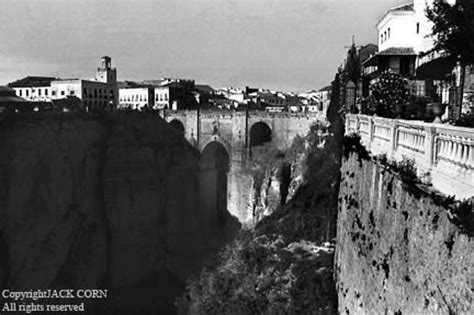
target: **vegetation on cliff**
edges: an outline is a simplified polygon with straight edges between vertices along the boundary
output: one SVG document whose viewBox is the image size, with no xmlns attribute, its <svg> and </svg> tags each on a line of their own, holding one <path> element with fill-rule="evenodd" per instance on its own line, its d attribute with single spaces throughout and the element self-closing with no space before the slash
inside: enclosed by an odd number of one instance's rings
<svg viewBox="0 0 474 315">
<path fill-rule="evenodd" d="M 259 222 L 254 229 L 242 231 L 235 241 L 222 251 L 216 268 L 204 271 L 195 279 L 188 283 L 186 294 L 177 301 L 178 313 L 185 314 L 329 314 L 337 313 L 337 295 L 333 278 L 333 241 L 335 233 L 340 175 L 340 164 L 342 153 L 343 125 L 339 112 L 339 102 L 335 96 L 328 111 L 329 126 L 316 124 L 306 137 L 298 139 L 289 151 L 285 154 L 273 152 L 266 156 L 271 159 L 258 162 L 269 167 L 275 163 L 285 163 L 292 156 L 299 161 L 304 156 L 304 162 L 297 177 L 302 179 L 291 195 L 290 200 Z M 333 91 L 337 88 L 338 80 L 334 80 Z"/>
</svg>

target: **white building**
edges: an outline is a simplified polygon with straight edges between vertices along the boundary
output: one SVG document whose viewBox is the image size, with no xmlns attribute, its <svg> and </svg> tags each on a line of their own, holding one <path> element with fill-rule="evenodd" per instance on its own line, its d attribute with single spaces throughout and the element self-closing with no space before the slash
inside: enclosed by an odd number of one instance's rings
<svg viewBox="0 0 474 315">
<path fill-rule="evenodd" d="M 148 107 L 151 108 L 154 106 L 154 89 L 150 87 L 145 86 L 143 87 L 128 87 L 119 89 L 119 104 L 118 108 L 124 109 L 126 108 L 135 110 L 136 109 L 140 110 Z"/>
<path fill-rule="evenodd" d="M 25 99 L 29 101 L 38 102 L 46 102 L 51 100 L 51 82 L 57 78 L 51 77 L 29 76 L 22 79 L 16 81 L 9 84 L 9 87 L 15 91 L 16 95 Z"/>
<path fill-rule="evenodd" d="M 431 35 L 433 25 L 426 16 L 426 9 L 433 4 L 434 0 L 413 0 L 405 4 L 397 6 L 388 10 L 376 25 L 378 32 L 378 42 L 379 52 L 364 61 L 364 75 L 377 79 L 379 74 L 387 71 L 399 74 L 411 80 L 413 84 L 413 88 L 418 96 L 430 96 L 434 90 L 438 89 L 438 94 L 443 95 L 442 91 L 443 87 L 441 82 L 445 76 L 445 72 L 454 67 L 452 63 L 443 62 L 445 68 L 436 75 L 432 72 L 433 64 L 427 64 L 440 57 L 439 53 L 431 52 L 435 41 Z M 432 82 L 438 80 L 434 86 Z"/>
<path fill-rule="evenodd" d="M 186 92 L 184 88 L 181 84 L 182 83 L 174 82 L 163 84 L 164 85 L 154 87 L 154 109 L 170 109 L 175 110 L 180 109 L 185 100 L 185 94 Z"/>
<path fill-rule="evenodd" d="M 25 98 L 30 101 L 36 101 L 49 102 L 52 100 L 64 99 L 70 97 L 76 97 L 80 99 L 83 107 L 87 110 L 92 110 L 113 108 L 117 105 L 118 95 L 116 69 L 111 67 L 111 58 L 107 56 L 101 57 L 101 65 L 97 70 L 95 80 L 77 79 L 59 79 L 47 77 L 27 77 L 9 84 L 15 91 L 17 95 Z"/>
</svg>

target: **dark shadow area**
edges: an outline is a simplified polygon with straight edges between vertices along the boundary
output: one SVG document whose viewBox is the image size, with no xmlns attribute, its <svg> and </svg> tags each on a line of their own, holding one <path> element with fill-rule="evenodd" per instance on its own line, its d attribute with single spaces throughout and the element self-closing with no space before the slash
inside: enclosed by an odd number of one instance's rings
<svg viewBox="0 0 474 315">
<path fill-rule="evenodd" d="M 206 209 L 211 209 L 211 219 L 216 218 L 219 226 L 225 224 L 225 215 L 227 211 L 227 175 L 230 169 L 230 160 L 229 155 L 226 149 L 221 143 L 215 141 L 207 144 L 201 155 L 199 166 L 201 199 Z"/>
<path fill-rule="evenodd" d="M 266 123 L 262 122 L 258 122 L 253 125 L 250 130 L 250 136 L 249 134 L 250 139 L 249 143 L 250 147 L 250 155 L 252 155 L 252 149 L 255 147 L 261 146 L 265 144 L 270 143 L 272 140 L 272 133 L 271 129 Z"/>
<path fill-rule="evenodd" d="M 171 121 L 170 120 L 169 124 L 173 129 L 177 131 L 182 135 L 184 135 L 185 131 L 185 130 L 184 126 L 182 122 L 176 119 L 175 119 Z"/>
<path fill-rule="evenodd" d="M 225 241 L 233 238 L 240 225 L 227 211 L 227 176 L 230 160 L 227 150 L 219 143 L 212 143 L 206 147 L 201 157 L 198 151 L 172 130 L 173 126 L 152 113 L 125 111 L 100 114 L 44 112 L 16 115 L 10 119 L 0 120 L 0 223 L 0 287 L 26 291 L 30 290 L 98 288 L 108 290 L 108 299 L 85 302 L 86 314 L 175 314 L 174 300 L 183 292 L 186 277 L 194 275 L 204 266 L 208 265 Z M 200 177 L 199 171 L 206 173 L 205 182 Z M 68 304 L 62 300 L 53 304 Z"/>
</svg>

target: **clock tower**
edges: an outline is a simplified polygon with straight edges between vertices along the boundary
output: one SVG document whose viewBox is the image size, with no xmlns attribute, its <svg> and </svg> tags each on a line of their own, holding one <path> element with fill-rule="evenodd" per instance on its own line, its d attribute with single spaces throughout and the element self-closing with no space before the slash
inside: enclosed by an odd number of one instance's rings
<svg viewBox="0 0 474 315">
<path fill-rule="evenodd" d="M 101 68 L 100 66 L 97 70 L 96 78 L 96 81 L 102 82 L 113 85 L 116 85 L 117 79 L 116 68 L 112 68 L 111 65 L 111 58 L 107 56 L 103 56 L 101 59 Z"/>
</svg>

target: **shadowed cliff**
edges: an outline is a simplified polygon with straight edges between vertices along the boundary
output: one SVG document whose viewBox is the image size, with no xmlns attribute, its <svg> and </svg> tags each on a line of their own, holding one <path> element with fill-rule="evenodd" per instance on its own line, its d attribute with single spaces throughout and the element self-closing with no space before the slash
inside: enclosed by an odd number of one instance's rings
<svg viewBox="0 0 474 315">
<path fill-rule="evenodd" d="M 202 207 L 203 202 L 199 187 L 199 153 L 165 122 L 153 113 L 110 113 L 95 117 L 76 113 L 41 113 L 15 117 L 0 122 L 0 287 L 18 290 L 61 288 L 109 288 L 109 299 L 100 301 L 84 301 L 87 312 L 100 314 L 120 310 L 119 314 L 173 312 L 173 299 L 182 291 L 184 280 L 202 267 L 205 261 L 239 227 L 226 211 L 217 221 L 214 205 Z"/>
</svg>

